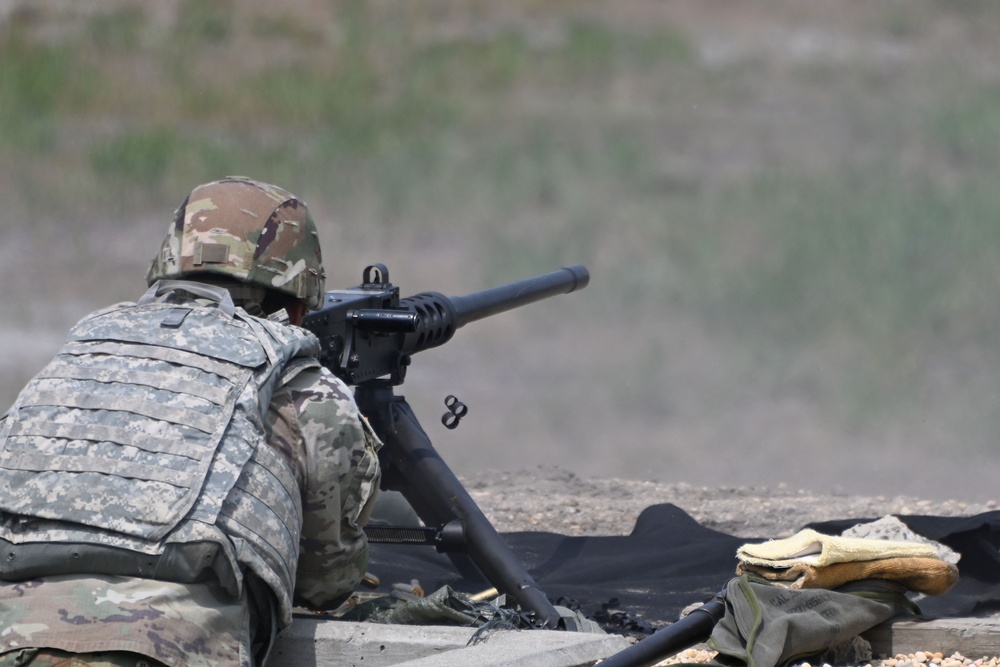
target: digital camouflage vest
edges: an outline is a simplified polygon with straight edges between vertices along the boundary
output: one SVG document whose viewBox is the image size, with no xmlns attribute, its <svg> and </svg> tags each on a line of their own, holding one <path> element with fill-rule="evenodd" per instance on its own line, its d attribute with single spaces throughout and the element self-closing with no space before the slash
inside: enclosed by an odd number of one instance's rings
<svg viewBox="0 0 1000 667">
<path fill-rule="evenodd" d="M 242 564 L 254 572 L 274 590 L 281 608 L 281 625 L 290 622 L 290 596 L 294 585 L 302 504 L 293 471 L 266 442 L 266 410 L 275 387 L 290 373 L 317 363 L 318 341 L 304 330 L 253 317 L 234 307 L 226 290 L 190 282 L 160 281 L 136 304 L 120 304 L 87 316 L 72 329 L 60 353 L 21 391 L 0 434 L 0 556 L 0 579 L 15 580 L 48 575 L 83 573 L 127 575 L 184 582 L 200 581 L 213 574 L 235 596 L 243 585 Z M 180 289 L 202 299 L 177 298 Z"/>
</svg>

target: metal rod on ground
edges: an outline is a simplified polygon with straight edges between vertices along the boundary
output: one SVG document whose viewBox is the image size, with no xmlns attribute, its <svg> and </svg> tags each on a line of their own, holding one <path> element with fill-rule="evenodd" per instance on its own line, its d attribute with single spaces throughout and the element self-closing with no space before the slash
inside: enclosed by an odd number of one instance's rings
<svg viewBox="0 0 1000 667">
<path fill-rule="evenodd" d="M 611 656 L 600 663 L 601 667 L 646 667 L 657 663 L 709 638 L 714 627 L 723 616 L 725 611 L 725 602 L 720 598 L 716 598 L 695 609 L 682 619 L 668 626 L 664 627 L 633 645 Z"/>
</svg>

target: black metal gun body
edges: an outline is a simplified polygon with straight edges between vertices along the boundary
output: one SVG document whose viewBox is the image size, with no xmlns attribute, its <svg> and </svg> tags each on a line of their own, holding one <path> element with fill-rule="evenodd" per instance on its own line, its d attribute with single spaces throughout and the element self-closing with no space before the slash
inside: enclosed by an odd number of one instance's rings
<svg viewBox="0 0 1000 667">
<path fill-rule="evenodd" d="M 373 264 L 364 269 L 362 284 L 352 289 L 327 292 L 322 309 L 308 315 L 302 323 L 321 340 L 321 363 L 349 385 L 355 385 L 356 402 L 384 444 L 379 456 L 383 471 L 382 488 L 401 492 L 425 524 L 449 532 L 447 553 L 462 574 L 468 574 L 469 561 L 498 590 L 515 598 L 525 609 L 534 613 L 538 626 L 561 627 L 558 613 L 435 449 L 405 399 L 392 391 L 403 382 L 412 354 L 445 344 L 464 324 L 549 297 L 585 288 L 590 275 L 581 264 L 460 297 L 449 298 L 432 291 L 400 299 L 398 287 L 391 285 L 385 265 Z"/>
<path fill-rule="evenodd" d="M 584 266 L 574 265 L 535 277 L 463 296 L 448 298 L 436 292 L 425 292 L 400 300 L 398 288 L 389 282 L 388 268 L 380 264 L 372 264 L 363 271 L 363 284 L 351 289 L 326 292 L 322 308 L 306 316 L 302 325 L 317 335 L 321 343 L 323 364 L 350 385 L 386 376 L 393 385 L 402 384 L 411 356 L 417 352 L 439 346 L 451 339 L 457 329 L 470 322 L 552 296 L 584 288 L 590 279 Z"/>
</svg>

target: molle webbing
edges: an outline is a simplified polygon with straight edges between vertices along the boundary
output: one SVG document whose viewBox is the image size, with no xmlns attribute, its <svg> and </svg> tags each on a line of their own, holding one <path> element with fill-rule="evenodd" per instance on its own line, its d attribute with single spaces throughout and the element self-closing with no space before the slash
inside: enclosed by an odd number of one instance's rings
<svg viewBox="0 0 1000 667">
<path fill-rule="evenodd" d="M 38 377 L 66 379 L 89 380 L 105 383 L 117 382 L 159 388 L 202 398 L 215 404 L 224 404 L 227 399 L 225 388 L 170 375 L 134 370 L 126 370 L 102 368 L 85 368 L 75 364 L 69 364 L 57 359 L 42 372 Z"/>
<path fill-rule="evenodd" d="M 210 435 L 217 430 L 217 420 L 210 415 L 187 409 L 165 406 L 154 401 L 124 396 L 109 396 L 98 394 L 87 394 L 65 395 L 55 391 L 35 391 L 28 394 L 21 404 L 21 408 L 33 406 L 56 406 L 89 410 L 125 411 L 135 415 L 157 419 L 181 426 L 188 426 Z"/>
<path fill-rule="evenodd" d="M 7 512 L 50 519 L 62 519 L 155 541 L 174 529 L 195 504 L 207 478 L 214 455 L 233 418 L 236 403 L 253 374 L 252 368 L 176 348 L 104 340 L 71 342 L 23 391 L 14 408 L 9 431 L 0 443 L 0 477 L 8 489 L 17 489 L 0 499 L 0 508 Z M 235 443 L 239 453 L 234 464 L 240 467 L 250 455 L 251 443 Z M 139 493 L 147 502 L 121 502 Z M 204 516 L 212 523 L 216 516 Z"/>
<path fill-rule="evenodd" d="M 301 496 L 291 470 L 276 451 L 265 444 L 256 449 L 232 493 L 222 507 L 217 524 L 236 542 L 244 541 L 253 548 L 240 551 L 252 569 L 277 592 L 283 616 L 290 616 L 290 600 L 285 592 L 294 589 L 295 567 L 298 557 L 297 551 L 302 512 Z"/>
<path fill-rule="evenodd" d="M 193 474 L 163 469 L 146 465 L 100 460 L 85 456 L 14 454 L 13 454 L 5 454 L 0 459 L 4 467 L 12 471 L 66 473 L 97 473 L 161 483 L 177 487 L 189 487 L 195 479 Z"/>
<path fill-rule="evenodd" d="M 225 378 L 235 384 L 242 376 L 244 370 L 229 363 L 223 362 L 179 349 L 151 347 L 147 345 L 110 342 L 88 342 L 84 343 L 72 342 L 66 344 L 59 354 L 107 354 L 159 360 L 197 369 Z"/>
<path fill-rule="evenodd" d="M 182 441 L 134 432 L 122 427 L 94 424 L 88 425 L 45 422 L 30 424 L 17 423 L 12 425 L 10 436 L 35 436 L 47 438 L 59 438 L 69 440 L 93 440 L 134 447 L 150 453 L 162 453 L 190 457 L 192 453 L 191 447 Z"/>
</svg>

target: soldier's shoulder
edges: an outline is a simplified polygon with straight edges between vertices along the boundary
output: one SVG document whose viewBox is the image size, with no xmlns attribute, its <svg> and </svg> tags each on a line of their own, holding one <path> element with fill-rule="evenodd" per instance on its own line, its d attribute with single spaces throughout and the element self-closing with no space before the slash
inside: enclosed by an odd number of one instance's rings
<svg viewBox="0 0 1000 667">
<path fill-rule="evenodd" d="M 327 369 L 319 365 L 305 367 L 287 382 L 288 389 L 294 394 L 305 394 L 315 401 L 342 401 L 346 400 L 353 404 L 353 392 L 344 382 Z"/>
</svg>

